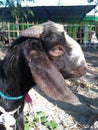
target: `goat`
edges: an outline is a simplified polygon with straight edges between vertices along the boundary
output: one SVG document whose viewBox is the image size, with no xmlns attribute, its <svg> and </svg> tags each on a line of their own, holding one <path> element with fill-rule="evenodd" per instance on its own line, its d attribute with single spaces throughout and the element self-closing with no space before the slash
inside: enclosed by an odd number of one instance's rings
<svg viewBox="0 0 98 130">
<path fill-rule="evenodd" d="M 75 96 L 67 86 L 64 79 L 77 77 L 78 78 L 82 76 L 86 73 L 86 68 L 87 68 L 85 59 L 82 51 L 80 47 L 77 42 L 76 42 L 70 37 L 68 35 L 64 30 L 63 25 L 60 25 L 53 22 L 47 22 L 40 25 L 34 26 L 25 30 L 21 32 L 19 37 L 15 40 L 13 45 L 9 48 L 6 55 L 2 61 L 0 61 L 0 129 L 2 130 L 6 130 L 10 128 L 13 128 L 13 130 L 23 130 L 24 128 L 23 119 L 23 115 L 24 99 L 29 90 L 37 84 L 42 91 L 51 98 L 55 99 L 53 100 L 58 100 L 69 103 L 79 103 L 79 99 Z"/>
</svg>

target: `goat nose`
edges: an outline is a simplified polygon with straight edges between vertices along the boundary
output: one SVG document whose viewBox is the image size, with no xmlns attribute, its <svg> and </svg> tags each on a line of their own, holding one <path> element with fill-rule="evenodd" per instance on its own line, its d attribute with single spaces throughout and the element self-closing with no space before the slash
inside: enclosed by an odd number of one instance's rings
<svg viewBox="0 0 98 130">
<path fill-rule="evenodd" d="M 74 77 L 78 78 L 81 77 L 86 74 L 87 70 L 87 67 L 84 65 L 80 65 L 80 66 L 72 70 L 71 73 L 72 75 L 73 73 Z"/>
<path fill-rule="evenodd" d="M 82 70 L 80 71 L 83 71 L 84 75 L 87 71 L 87 67 L 86 66 L 82 66 Z"/>
<path fill-rule="evenodd" d="M 79 67 L 82 74 L 83 72 L 85 74 L 87 71 L 87 66 L 83 65 L 82 65 Z"/>
<path fill-rule="evenodd" d="M 87 64 L 85 60 L 83 60 L 80 65 L 79 67 L 81 71 L 82 73 L 82 71 L 86 73 L 87 71 Z"/>
</svg>

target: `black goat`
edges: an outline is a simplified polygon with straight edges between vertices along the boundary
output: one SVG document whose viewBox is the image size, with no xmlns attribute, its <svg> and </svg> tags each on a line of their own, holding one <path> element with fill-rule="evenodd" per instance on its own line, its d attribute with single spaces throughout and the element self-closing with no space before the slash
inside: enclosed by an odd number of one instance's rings
<svg viewBox="0 0 98 130">
<path fill-rule="evenodd" d="M 57 100 L 70 103 L 79 103 L 79 101 L 77 97 L 72 93 L 66 85 L 65 82 L 64 78 L 70 78 L 79 77 L 83 76 L 86 72 L 86 64 L 84 56 L 82 51 L 80 47 L 77 42 L 76 42 L 71 38 L 70 38 L 64 30 L 63 26 L 55 23 L 53 22 L 47 22 L 41 25 L 35 26 L 21 32 L 20 37 L 16 39 L 13 45 L 9 48 L 4 60 L 0 61 L 0 130 L 5 130 L 10 128 L 8 127 L 11 127 L 15 130 L 22 130 L 24 129 L 23 120 L 23 114 L 24 100 L 25 96 L 29 90 L 37 84 L 45 94 L 54 99 Z"/>
</svg>

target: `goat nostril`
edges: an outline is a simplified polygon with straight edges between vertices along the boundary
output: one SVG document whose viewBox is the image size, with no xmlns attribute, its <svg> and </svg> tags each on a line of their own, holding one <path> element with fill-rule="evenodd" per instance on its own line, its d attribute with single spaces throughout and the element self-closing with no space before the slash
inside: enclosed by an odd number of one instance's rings
<svg viewBox="0 0 98 130">
<path fill-rule="evenodd" d="M 84 70 L 87 71 L 87 67 L 84 67 Z"/>
<path fill-rule="evenodd" d="M 82 73 L 86 73 L 87 71 L 87 67 L 85 66 L 80 66 L 80 72 Z"/>
<path fill-rule="evenodd" d="M 83 70 L 86 71 L 87 71 L 87 66 L 83 66 Z"/>
</svg>

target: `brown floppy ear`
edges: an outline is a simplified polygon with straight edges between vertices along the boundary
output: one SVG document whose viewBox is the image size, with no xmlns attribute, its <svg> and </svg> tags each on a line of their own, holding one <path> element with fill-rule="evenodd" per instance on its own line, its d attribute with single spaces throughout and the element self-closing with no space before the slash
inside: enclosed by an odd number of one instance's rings
<svg viewBox="0 0 98 130">
<path fill-rule="evenodd" d="M 67 86 L 66 87 L 65 81 L 61 74 L 60 73 L 57 69 L 48 58 L 46 54 L 44 52 L 32 50 L 31 52 L 30 50 L 29 57 L 29 65 L 32 75 L 33 78 L 35 82 L 41 89 L 44 93 L 55 100 L 59 100 L 65 102 L 74 103 L 72 102 L 77 102 L 78 100 L 78 98 L 71 92 Z"/>
</svg>

